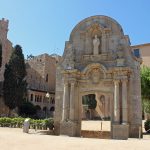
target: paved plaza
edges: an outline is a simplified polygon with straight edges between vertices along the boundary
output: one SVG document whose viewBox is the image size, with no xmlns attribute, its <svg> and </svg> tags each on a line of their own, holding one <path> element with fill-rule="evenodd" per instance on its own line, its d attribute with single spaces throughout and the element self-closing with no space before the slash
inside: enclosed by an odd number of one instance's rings
<svg viewBox="0 0 150 150">
<path fill-rule="evenodd" d="M 150 136 L 144 136 L 144 139 L 138 139 L 118 140 L 112 140 L 108 139 L 104 140 L 105 139 L 78 138 L 65 136 L 61 136 L 43 135 L 39 134 L 38 131 L 32 130 L 31 129 L 29 134 L 27 134 L 22 132 L 22 129 L 14 128 L 4 128 L 0 127 L 0 150 L 101 150 L 99 149 L 106 150 L 117 150 L 115 149 L 122 150 L 149 150 Z M 95 122 L 89 121 L 84 121 L 83 123 L 83 127 L 81 128 L 87 129 L 91 129 L 92 126 L 96 130 L 98 126 L 98 124 L 101 122 L 97 121 L 94 123 Z M 103 122 L 104 126 L 106 127 L 105 125 L 109 124 L 109 122 Z M 95 123 L 95 128 L 94 126 Z"/>
</svg>

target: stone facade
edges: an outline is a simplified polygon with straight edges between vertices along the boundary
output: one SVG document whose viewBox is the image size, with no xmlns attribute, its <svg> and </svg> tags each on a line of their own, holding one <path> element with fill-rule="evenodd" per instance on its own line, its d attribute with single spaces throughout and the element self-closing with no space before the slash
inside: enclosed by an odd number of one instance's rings
<svg viewBox="0 0 150 150">
<path fill-rule="evenodd" d="M 89 94 L 95 94 L 98 100 L 106 99 L 109 100 L 109 110 L 111 117 L 111 137 L 115 139 L 126 139 L 129 137 L 138 137 L 139 129 L 142 125 L 141 93 L 140 84 L 140 67 L 141 59 L 134 56 L 130 45 L 130 41 L 128 35 L 124 35 L 122 27 L 113 19 L 106 16 L 94 16 L 85 19 L 75 26 L 75 27 L 71 33 L 69 40 L 65 43 L 65 47 L 63 56 L 62 61 L 58 64 L 56 74 L 56 84 L 55 107 L 55 133 L 59 135 L 60 134 L 72 136 L 81 136 L 82 104 L 82 97 Z"/>
<path fill-rule="evenodd" d="M 54 109 L 55 99 L 55 90 L 56 72 L 56 68 L 57 58 L 55 57 L 50 56 L 47 54 L 41 54 L 43 55 L 36 56 L 31 58 L 26 61 L 27 78 L 28 88 L 28 100 L 35 105 L 40 107 L 42 109 L 40 110 L 46 111 L 50 116 L 52 112 L 53 114 Z"/>
<path fill-rule="evenodd" d="M 4 19 L 4 17 L 1 21 L 0 19 L 0 43 L 2 46 L 2 65 L 0 69 L 0 81 L 1 83 L 4 79 L 5 64 L 8 63 L 10 56 L 12 52 L 12 44 L 7 38 L 8 27 L 9 21 Z"/>
<path fill-rule="evenodd" d="M 10 56 L 12 52 L 12 43 L 8 40 L 7 35 L 8 31 L 8 27 L 9 21 L 3 18 L 4 19 L 0 20 L 0 44 L 2 47 L 2 65 L 0 69 L 0 117 L 2 114 L 2 116 L 9 113 L 7 112 L 9 111 L 7 107 L 4 104 L 3 100 L 2 89 L 4 78 L 5 64 L 8 63 Z"/>
</svg>

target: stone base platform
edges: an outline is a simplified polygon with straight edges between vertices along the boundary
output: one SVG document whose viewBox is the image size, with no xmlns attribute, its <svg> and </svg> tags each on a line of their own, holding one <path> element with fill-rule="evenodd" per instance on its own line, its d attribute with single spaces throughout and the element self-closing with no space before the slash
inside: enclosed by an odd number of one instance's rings
<svg viewBox="0 0 150 150">
<path fill-rule="evenodd" d="M 127 140 L 129 136 L 129 125 L 117 124 L 119 125 L 115 124 L 117 125 L 112 125 L 112 139 Z"/>
<path fill-rule="evenodd" d="M 86 130 L 82 130 L 81 133 L 81 137 L 89 138 L 93 138 L 104 139 L 111 139 L 110 131 L 94 131 Z"/>
<path fill-rule="evenodd" d="M 60 125 L 60 135 L 66 135 L 74 137 L 79 137 L 80 135 L 81 134 L 77 132 L 81 130 L 78 129 L 78 124 L 76 122 L 68 121 L 62 121 Z"/>
</svg>

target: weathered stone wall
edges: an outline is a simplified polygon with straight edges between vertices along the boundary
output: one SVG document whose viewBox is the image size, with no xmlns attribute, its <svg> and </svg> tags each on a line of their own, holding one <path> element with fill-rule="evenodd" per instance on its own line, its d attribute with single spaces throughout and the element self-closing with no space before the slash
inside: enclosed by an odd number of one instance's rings
<svg viewBox="0 0 150 150">
<path fill-rule="evenodd" d="M 2 65 L 0 69 L 0 85 L 1 83 L 0 87 L 1 85 L 0 90 L 0 115 L 3 116 L 7 115 L 9 111 L 9 110 L 5 105 L 3 101 L 2 91 L 2 87 L 4 79 L 5 64 L 8 63 L 9 60 L 12 52 L 12 43 L 8 40 L 7 36 L 8 28 L 9 21 L 4 19 L 4 17 L 1 21 L 0 19 L 0 44 L 2 47 Z"/>
<path fill-rule="evenodd" d="M 53 91 L 55 90 L 56 72 L 56 60 L 55 58 L 48 55 L 48 54 L 44 54 L 35 57 L 31 59 L 26 61 L 27 76 L 27 80 L 29 88 L 34 89 L 47 91 L 48 92 Z"/>
<path fill-rule="evenodd" d="M 0 96 L 0 116 L 7 116 L 9 112 L 9 108 L 4 104 L 3 98 L 4 97 Z"/>
<path fill-rule="evenodd" d="M 12 44 L 7 38 L 8 27 L 9 21 L 4 19 L 3 19 L 1 20 L 0 21 L 0 43 L 2 46 L 2 65 L 0 69 L 0 81 L 3 81 L 4 79 L 4 75 L 5 65 L 9 60 L 10 56 L 12 52 Z"/>
</svg>

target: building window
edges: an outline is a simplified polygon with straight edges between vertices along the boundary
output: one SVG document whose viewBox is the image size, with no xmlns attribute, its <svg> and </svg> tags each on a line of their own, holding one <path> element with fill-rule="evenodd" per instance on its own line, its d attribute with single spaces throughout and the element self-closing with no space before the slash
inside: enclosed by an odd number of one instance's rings
<svg viewBox="0 0 150 150">
<path fill-rule="evenodd" d="M 40 102 L 42 102 L 42 96 L 40 96 Z"/>
<path fill-rule="evenodd" d="M 37 102 L 37 95 L 35 95 L 35 102 Z"/>
<path fill-rule="evenodd" d="M 140 58 L 140 50 L 138 49 L 134 49 L 133 54 L 134 52 L 134 56 L 137 56 L 135 57 Z"/>
<path fill-rule="evenodd" d="M 46 76 L 46 82 L 48 82 L 48 73 Z"/>
<path fill-rule="evenodd" d="M 55 104 L 55 101 L 53 97 L 52 102 L 52 104 Z"/>
<path fill-rule="evenodd" d="M 39 94 L 37 97 L 37 102 L 39 102 Z"/>
<path fill-rule="evenodd" d="M 30 101 L 33 101 L 33 94 L 31 94 L 30 97 Z"/>
<path fill-rule="evenodd" d="M 56 108 L 52 107 L 51 106 L 50 111 L 55 111 L 55 109 Z"/>
</svg>

